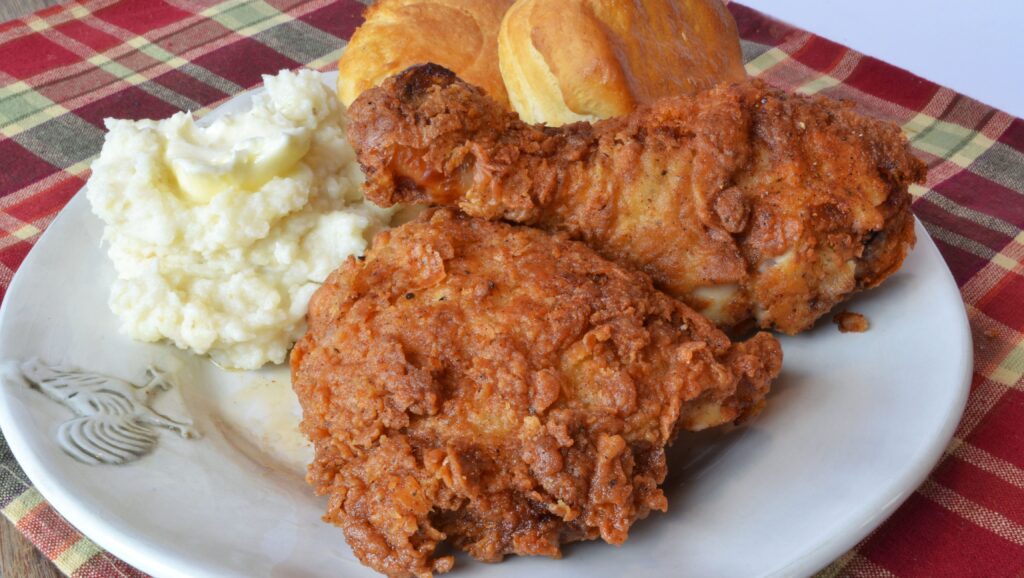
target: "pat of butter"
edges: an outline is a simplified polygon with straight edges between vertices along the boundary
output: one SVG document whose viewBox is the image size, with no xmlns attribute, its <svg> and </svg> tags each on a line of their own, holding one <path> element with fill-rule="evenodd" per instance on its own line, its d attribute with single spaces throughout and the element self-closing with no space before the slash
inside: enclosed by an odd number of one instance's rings
<svg viewBox="0 0 1024 578">
<path fill-rule="evenodd" d="M 310 149 L 312 132 L 305 128 L 284 128 L 262 119 L 256 119 L 243 115 L 228 118 L 204 128 L 195 125 L 191 116 L 183 116 L 173 135 L 167 135 L 164 158 L 175 178 L 181 195 L 195 204 L 206 204 L 217 194 L 229 189 L 255 191 L 274 178 L 287 176 Z"/>
</svg>

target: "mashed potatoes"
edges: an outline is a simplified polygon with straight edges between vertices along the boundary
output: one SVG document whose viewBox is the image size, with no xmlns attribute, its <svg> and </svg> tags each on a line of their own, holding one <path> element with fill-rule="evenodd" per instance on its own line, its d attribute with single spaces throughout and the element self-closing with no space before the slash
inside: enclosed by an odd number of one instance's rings
<svg viewBox="0 0 1024 578">
<path fill-rule="evenodd" d="M 108 133 L 86 193 L 95 213 L 106 223 L 104 236 L 118 276 L 111 290 L 110 305 L 128 336 L 145 341 L 169 340 L 228 367 L 246 369 L 284 361 L 289 347 L 303 332 L 308 299 L 319 283 L 349 255 L 363 253 L 369 237 L 389 222 L 391 213 L 364 201 L 358 188 L 363 179 L 345 135 L 346 117 L 336 98 L 313 71 L 285 72 L 264 79 L 266 91 L 255 97 L 251 111 L 220 118 L 207 128 L 196 126 L 190 114 L 180 113 L 161 121 L 106 120 Z"/>
</svg>

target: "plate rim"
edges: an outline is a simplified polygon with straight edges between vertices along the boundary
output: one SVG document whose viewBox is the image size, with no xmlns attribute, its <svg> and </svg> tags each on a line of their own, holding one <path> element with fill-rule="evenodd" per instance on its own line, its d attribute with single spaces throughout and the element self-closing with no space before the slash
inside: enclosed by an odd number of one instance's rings
<svg viewBox="0 0 1024 578">
<path fill-rule="evenodd" d="M 875 507 L 866 510 L 858 526 L 844 536 L 834 535 L 816 548 L 770 575 L 775 576 L 804 575 L 809 576 L 823 569 L 853 548 L 888 519 L 898 508 L 918 490 L 941 460 L 963 418 L 969 396 L 974 367 L 973 339 L 966 307 L 959 286 L 940 251 L 921 220 L 914 214 L 915 227 L 918 235 L 917 244 L 913 250 L 922 250 L 922 234 L 928 250 L 935 252 L 940 260 L 944 277 L 943 290 L 954 292 L 961 306 L 957 309 L 959 323 L 958 334 L 962 336 L 961 343 L 958 395 L 943 418 L 943 424 L 938 435 L 934 436 L 914 464 L 893 482 L 888 492 L 881 492 L 875 501 Z"/>
</svg>

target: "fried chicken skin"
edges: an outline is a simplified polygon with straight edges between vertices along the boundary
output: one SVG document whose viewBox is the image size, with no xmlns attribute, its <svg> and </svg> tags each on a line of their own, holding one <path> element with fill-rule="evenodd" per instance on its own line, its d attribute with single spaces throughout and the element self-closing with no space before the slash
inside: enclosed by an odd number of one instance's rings
<svg viewBox="0 0 1024 578">
<path fill-rule="evenodd" d="M 307 480 L 330 499 L 325 519 L 340 526 L 355 554 L 367 565 L 392 577 L 423 577 L 451 569 L 453 557 L 433 555 L 442 539 L 484 561 L 497 561 L 507 554 L 560 556 L 560 543 L 599 538 L 621 545 L 631 525 L 653 510 L 666 511 L 666 498 L 659 487 L 666 475 L 665 448 L 680 430 L 698 430 L 756 415 L 783 359 L 779 343 L 766 332 L 734 345 L 714 325 L 682 303 L 655 290 L 648 276 L 605 260 L 583 244 L 536 229 L 471 218 L 450 209 L 436 209 L 399 228 L 379 233 L 364 260 L 349 259 L 314 295 L 309 305 L 309 329 L 291 353 L 292 382 L 303 410 L 302 429 L 316 447 Z"/>
<path fill-rule="evenodd" d="M 758 326 L 792 334 L 810 328 L 817 319 L 853 292 L 875 286 L 898 269 L 915 240 L 908 184 L 924 180 L 925 166 L 912 155 L 899 127 L 857 115 L 849 105 L 822 98 L 787 94 L 755 80 L 717 88 L 697 96 L 667 99 L 620 118 L 553 128 L 526 124 L 442 67 L 427 64 L 407 70 L 361 96 L 350 108 L 350 137 L 367 176 L 366 196 L 383 207 L 401 202 L 456 206 L 471 216 L 507 220 L 571 234 L 610 259 L 631 264 L 649 274 L 658 287 L 690 304 L 726 329 L 754 320 Z"/>
</svg>

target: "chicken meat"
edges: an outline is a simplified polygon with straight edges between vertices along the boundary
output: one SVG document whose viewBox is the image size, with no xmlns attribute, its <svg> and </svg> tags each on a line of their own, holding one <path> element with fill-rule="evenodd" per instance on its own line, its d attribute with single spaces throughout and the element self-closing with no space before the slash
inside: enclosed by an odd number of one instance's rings
<svg viewBox="0 0 1024 578">
<path fill-rule="evenodd" d="M 453 557 L 434 552 L 442 539 L 484 561 L 497 561 L 507 554 L 559 556 L 561 543 L 599 538 L 620 545 L 635 521 L 668 506 L 660 485 L 666 477 L 666 447 L 681 430 L 698 430 L 747 418 L 758 412 L 783 360 L 779 342 L 767 332 L 735 345 L 709 321 L 679 301 L 655 290 L 646 274 L 609 262 L 581 243 L 535 229 L 472 218 L 451 209 L 431 209 L 407 225 L 378 234 L 364 259 L 351 258 L 330 276 L 309 302 L 309 330 L 294 348 L 291 359 L 293 386 L 303 409 L 302 429 L 316 447 L 307 480 L 330 499 L 325 519 L 340 526 L 355 554 L 365 564 L 392 577 L 425 577 L 452 568 Z"/>
<path fill-rule="evenodd" d="M 852 106 L 824 98 L 788 94 L 756 80 L 716 88 L 696 96 L 666 99 L 619 118 L 554 128 L 529 125 L 447 70 L 434 64 L 411 68 L 363 94 L 350 107 L 350 137 L 367 176 L 366 197 L 379 204 L 414 203 L 455 206 L 471 216 L 505 220 L 570 234 L 610 259 L 629 264 L 649 274 L 659 288 L 689 304 L 726 329 L 755 325 L 792 334 L 810 328 L 816 320 L 853 292 L 876 286 L 898 269 L 915 239 L 908 184 L 923 181 L 926 167 L 912 154 L 898 126 L 857 115 Z"/>
</svg>

